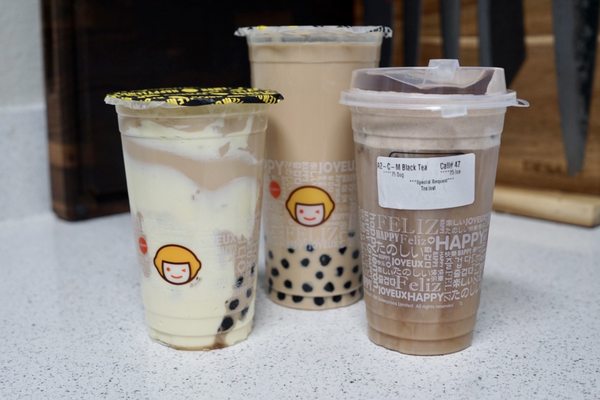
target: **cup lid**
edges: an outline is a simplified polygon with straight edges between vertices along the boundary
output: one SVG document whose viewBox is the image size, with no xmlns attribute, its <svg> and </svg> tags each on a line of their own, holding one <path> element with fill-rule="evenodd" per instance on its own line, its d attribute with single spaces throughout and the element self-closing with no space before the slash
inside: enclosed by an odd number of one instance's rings
<svg viewBox="0 0 600 400">
<path fill-rule="evenodd" d="M 525 107 L 529 105 L 526 101 L 517 99 L 516 92 L 506 89 L 504 69 L 489 67 L 460 67 L 458 60 L 430 60 L 428 67 L 376 68 L 355 70 L 352 75 L 351 89 L 342 92 L 340 102 L 345 105 L 368 108 L 440 111 L 443 117 L 456 117 L 466 115 L 469 109 L 482 109 L 505 108 L 511 106 Z"/>
<path fill-rule="evenodd" d="M 190 107 L 207 105 L 244 104 L 274 104 L 284 99 L 277 91 L 263 89 L 240 87 L 222 87 L 206 88 L 189 86 L 182 87 L 147 89 L 114 92 L 106 95 L 105 100 L 107 104 L 126 107 L 134 109 L 147 109 L 161 107 L 165 108 L 182 107 Z"/>
<path fill-rule="evenodd" d="M 381 26 L 332 26 L 258 26 L 238 28 L 234 34 L 237 36 L 247 37 L 250 42 L 328 42 L 332 41 L 353 42 L 370 42 L 392 37 L 392 31 L 389 27 Z"/>
</svg>

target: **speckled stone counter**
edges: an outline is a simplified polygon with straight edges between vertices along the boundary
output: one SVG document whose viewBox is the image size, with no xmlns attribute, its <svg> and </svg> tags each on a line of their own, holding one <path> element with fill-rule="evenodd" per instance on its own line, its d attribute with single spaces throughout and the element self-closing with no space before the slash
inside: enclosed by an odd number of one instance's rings
<svg viewBox="0 0 600 400">
<path fill-rule="evenodd" d="M 339 399 L 600 399 L 600 229 L 591 230 L 497 214 L 493 215 L 481 304 L 473 346 L 457 354 L 434 357 L 407 356 L 378 347 L 367 340 L 364 302 L 340 309 L 318 312 L 287 309 L 269 302 L 263 286 L 259 292 L 254 332 L 247 341 L 233 347 L 209 352 L 180 352 L 151 342 L 145 331 L 132 234 L 127 214 L 78 223 L 61 222 L 50 215 L 0 223 L 0 399 Z"/>
</svg>

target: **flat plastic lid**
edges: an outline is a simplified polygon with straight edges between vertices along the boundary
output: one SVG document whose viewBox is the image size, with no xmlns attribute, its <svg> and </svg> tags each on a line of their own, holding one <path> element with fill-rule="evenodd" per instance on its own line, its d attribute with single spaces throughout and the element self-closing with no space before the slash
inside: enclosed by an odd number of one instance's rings
<svg viewBox="0 0 600 400">
<path fill-rule="evenodd" d="M 207 105 L 244 104 L 274 104 L 284 99 L 277 91 L 242 87 L 218 87 L 212 88 L 190 87 L 175 87 L 171 88 L 144 89 L 127 91 L 120 91 L 107 94 L 104 102 L 111 105 L 127 107 L 133 109 L 148 109 L 161 107 L 165 108 L 184 107 L 191 107 Z"/>
<path fill-rule="evenodd" d="M 506 90 L 503 68 L 481 67 L 460 67 L 457 60 L 430 60 L 428 67 L 376 68 L 355 70 L 352 75 L 351 89 L 342 92 L 340 103 L 345 105 L 368 108 L 422 110 L 440 111 L 443 117 L 453 117 L 465 115 L 469 109 L 482 109 L 505 108 L 511 106 L 528 107 L 527 101 L 517 99 L 514 91 Z"/>
<path fill-rule="evenodd" d="M 332 42 L 338 41 L 345 42 L 374 42 L 392 36 L 392 31 L 389 27 L 379 26 L 255 26 L 239 28 L 235 32 L 236 36 L 247 37 L 249 42 Z"/>
</svg>

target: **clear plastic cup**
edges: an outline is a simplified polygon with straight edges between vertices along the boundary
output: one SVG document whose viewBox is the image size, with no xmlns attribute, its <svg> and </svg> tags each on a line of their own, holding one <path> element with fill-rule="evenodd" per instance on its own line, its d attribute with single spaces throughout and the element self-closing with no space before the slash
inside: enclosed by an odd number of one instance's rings
<svg viewBox="0 0 600 400">
<path fill-rule="evenodd" d="M 354 69 L 378 66 L 381 42 L 392 33 L 387 27 L 367 27 L 297 26 L 241 28 L 236 34 L 247 37 L 253 85 L 275 89 L 286 97 L 286 101 L 274 112 L 269 114 L 265 182 L 264 223 L 267 276 L 270 298 L 276 303 L 293 308 L 319 310 L 344 306 L 354 303 L 362 297 L 359 251 L 355 170 L 349 111 L 338 103 L 340 91 L 347 88 Z"/>
<path fill-rule="evenodd" d="M 265 131 L 267 125 L 266 104 L 277 102 L 281 97 L 273 92 L 242 88 L 192 88 L 188 87 L 120 92 L 107 95 L 106 102 L 116 106 L 122 139 L 128 191 L 138 259 L 142 270 L 141 287 L 148 329 L 151 338 L 170 347 L 189 350 L 225 347 L 246 339 L 252 328 L 256 287 Z"/>
<path fill-rule="evenodd" d="M 503 70 L 499 68 L 459 67 L 457 60 L 432 60 L 427 68 L 390 68 L 357 70 L 353 74 L 351 89 L 342 93 L 342 103 L 351 108 L 358 182 L 359 214 L 365 296 L 370 339 L 377 344 L 408 354 L 427 355 L 452 353 L 468 347 L 471 343 L 480 296 L 500 139 L 507 107 L 527 104 L 517 100 L 514 92 L 506 90 Z"/>
</svg>

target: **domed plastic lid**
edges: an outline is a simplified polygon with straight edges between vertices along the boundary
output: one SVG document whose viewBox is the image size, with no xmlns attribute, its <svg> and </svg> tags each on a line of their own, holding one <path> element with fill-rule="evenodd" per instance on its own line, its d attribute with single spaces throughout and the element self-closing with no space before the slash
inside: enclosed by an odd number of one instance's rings
<svg viewBox="0 0 600 400">
<path fill-rule="evenodd" d="M 389 27 L 379 26 L 255 26 L 236 29 L 235 36 L 247 37 L 248 42 L 252 43 L 275 42 L 375 42 L 379 41 L 383 38 L 388 38 L 392 36 L 392 31 Z"/>
<path fill-rule="evenodd" d="M 192 87 L 174 87 L 170 88 L 144 89 L 109 93 L 105 98 L 105 103 L 112 105 L 127 107 L 133 109 L 147 109 L 160 107 L 164 108 L 183 107 L 191 107 L 207 105 L 244 104 L 273 104 L 283 100 L 283 96 L 276 91 L 242 87 L 216 87 L 212 88 Z"/>
<path fill-rule="evenodd" d="M 529 105 L 526 101 L 517 99 L 514 91 L 506 90 L 503 68 L 479 67 L 460 67 L 457 60 L 430 60 L 429 67 L 382 68 L 361 69 L 353 72 L 351 89 L 342 93 L 340 102 L 345 105 L 358 107 L 386 109 L 426 110 L 441 112 L 442 117 L 456 117 L 466 115 L 470 109 L 482 109 L 505 108 L 511 106 L 525 107 Z"/>
</svg>

